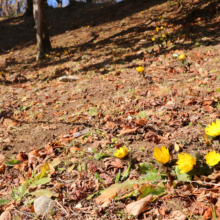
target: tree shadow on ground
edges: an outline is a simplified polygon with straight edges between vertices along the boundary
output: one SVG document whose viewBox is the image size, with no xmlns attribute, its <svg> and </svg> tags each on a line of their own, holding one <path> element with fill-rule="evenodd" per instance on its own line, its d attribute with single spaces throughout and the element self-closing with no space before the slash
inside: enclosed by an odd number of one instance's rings
<svg viewBox="0 0 220 220">
<path fill-rule="evenodd" d="M 96 70 L 104 67 L 109 64 L 117 64 L 129 62 L 138 59 L 144 59 L 148 56 L 155 56 L 169 53 L 175 50 L 189 50 L 202 45 L 215 45 L 219 44 L 220 31 L 218 29 L 220 22 L 216 17 L 219 7 L 215 2 L 208 3 L 204 0 L 201 0 L 192 5 L 184 5 L 180 9 L 176 5 L 170 8 L 167 12 L 171 13 L 173 17 L 165 17 L 162 23 L 167 23 L 169 27 L 173 28 L 172 32 L 169 33 L 174 40 L 174 45 L 169 48 L 162 48 L 156 52 L 148 49 L 152 44 L 151 38 L 156 31 L 155 30 L 156 26 L 161 25 L 161 21 L 158 17 L 158 11 L 151 11 L 151 16 L 140 15 L 137 19 L 142 19 L 140 23 L 126 29 L 120 31 L 105 38 L 100 38 L 99 32 L 89 32 L 89 36 L 87 42 L 80 43 L 67 48 L 63 47 L 54 49 L 55 52 L 67 49 L 71 52 L 69 57 L 62 57 L 55 61 L 47 61 L 37 67 L 39 68 L 56 64 L 61 64 L 70 60 L 74 62 L 82 61 L 84 55 L 86 55 L 87 49 L 95 50 L 96 48 L 108 50 L 105 55 L 106 59 L 103 61 L 97 62 L 93 64 L 84 65 L 77 73 L 87 73 L 85 72 L 92 69 Z M 116 18 L 109 17 L 110 21 L 123 19 L 136 11 L 140 10 L 139 8 L 132 11 L 131 4 L 128 9 L 121 7 L 126 5 L 118 4 L 114 6 L 119 8 L 115 11 L 116 15 L 123 9 L 126 12 L 114 17 Z M 102 24 L 105 20 L 96 22 L 96 19 L 100 18 L 100 13 L 105 13 L 100 9 L 98 9 L 97 18 L 93 17 L 91 22 L 87 24 L 87 19 L 83 20 L 82 25 L 87 25 L 92 23 L 96 25 Z M 65 71 L 59 70 L 59 74 L 55 73 L 50 79 L 55 79 L 65 73 Z M 73 56 L 76 51 L 80 53 L 83 56 L 75 57 Z M 112 48 L 112 44 L 119 49 L 116 53 Z M 106 5 L 106 10 L 110 7 L 114 9 L 113 5 Z M 109 28 L 106 24 L 105 30 L 109 32 Z M 62 28 L 56 32 L 58 33 L 62 33 Z M 143 1 L 140 1 L 140 6 L 144 5 Z M 145 53 L 140 52 L 144 47 Z M 70 40 L 74 43 L 74 37 Z M 117 24 L 115 28 L 120 28 Z M 129 20 L 133 20 L 131 16 Z M 121 53 L 117 52 L 121 49 Z M 148 8 L 146 5 L 146 7 L 141 10 Z M 96 10 L 91 8 L 91 11 Z M 28 63 L 31 64 L 33 60 Z"/>
<path fill-rule="evenodd" d="M 54 36 L 70 31 L 82 28 L 83 27 L 92 26 L 90 27 L 97 26 L 103 24 L 107 22 L 112 22 L 123 19 L 135 13 L 140 11 L 145 10 L 155 5 L 164 3 L 166 0 L 151 1 L 139 0 L 135 1 L 127 0 L 119 3 L 94 4 L 91 3 L 75 2 L 65 8 L 48 8 L 46 12 L 47 12 L 47 20 L 48 20 L 50 36 Z M 12 50 L 17 50 L 31 45 L 36 43 L 36 32 L 34 27 L 35 25 L 33 18 L 26 18 L 23 16 L 19 16 L 1 20 L 0 23 L 1 36 L 0 37 L 1 42 L 1 47 L 0 54 L 7 53 Z"/>
</svg>

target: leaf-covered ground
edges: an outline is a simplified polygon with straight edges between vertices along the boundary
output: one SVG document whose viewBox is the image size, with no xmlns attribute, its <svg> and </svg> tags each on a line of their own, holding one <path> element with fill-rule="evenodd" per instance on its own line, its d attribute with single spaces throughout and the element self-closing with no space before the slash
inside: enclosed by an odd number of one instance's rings
<svg viewBox="0 0 220 220">
<path fill-rule="evenodd" d="M 0 213 L 12 219 L 38 219 L 34 210 L 34 201 L 41 195 L 50 196 L 56 203 L 55 207 L 44 215 L 43 219 L 196 219 L 218 219 L 220 215 L 220 207 L 219 168 L 214 169 L 211 174 L 202 175 L 198 172 L 191 176 L 183 175 L 173 166 L 171 173 L 174 183 L 172 188 L 163 168 L 153 159 L 153 149 L 163 145 L 169 148 L 172 159 L 176 159 L 178 154 L 182 152 L 196 155 L 202 159 L 206 153 L 212 150 L 219 151 L 220 144 L 218 138 L 211 140 L 205 134 L 205 127 L 220 117 L 220 31 L 219 2 L 202 0 L 184 1 L 182 6 L 173 1 L 142 1 L 127 1 L 115 4 L 93 4 L 75 3 L 63 9 L 47 9 L 47 14 L 53 50 L 40 61 L 35 60 L 36 48 L 34 23 L 32 19 L 20 16 L 0 20 L 1 38 L 0 63 L 0 147 Z M 114 152 L 124 145 L 130 150 L 126 158 L 121 159 L 114 157 Z M 72 75 L 76 78 L 70 82 L 65 82 L 59 77 Z M 183 52 L 187 58 L 182 63 L 178 58 Z M 144 72 L 140 73 L 135 70 L 139 66 L 144 67 Z M 156 27 L 160 28 L 157 33 Z"/>
</svg>

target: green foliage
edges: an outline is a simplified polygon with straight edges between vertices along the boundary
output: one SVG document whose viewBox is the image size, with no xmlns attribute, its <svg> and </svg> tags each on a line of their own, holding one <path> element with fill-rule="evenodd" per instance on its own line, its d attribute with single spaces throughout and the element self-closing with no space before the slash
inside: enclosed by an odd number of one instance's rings
<svg viewBox="0 0 220 220">
<path fill-rule="evenodd" d="M 11 159 L 13 160 L 9 160 L 5 162 L 5 165 L 13 167 L 15 165 L 20 163 L 20 161 L 15 159 Z"/>
<path fill-rule="evenodd" d="M 139 166 L 140 174 L 145 174 L 141 176 L 141 178 L 146 180 L 147 181 L 157 181 L 162 180 L 163 176 L 167 176 L 166 175 L 164 172 L 158 173 L 158 170 L 154 168 L 152 164 L 146 163 L 142 163 L 137 166 Z"/>
<path fill-rule="evenodd" d="M 181 181 L 190 181 L 192 178 L 189 174 L 185 173 L 181 173 L 179 168 L 177 167 L 179 166 L 175 166 L 175 173 L 177 177 L 178 180 Z"/>
</svg>

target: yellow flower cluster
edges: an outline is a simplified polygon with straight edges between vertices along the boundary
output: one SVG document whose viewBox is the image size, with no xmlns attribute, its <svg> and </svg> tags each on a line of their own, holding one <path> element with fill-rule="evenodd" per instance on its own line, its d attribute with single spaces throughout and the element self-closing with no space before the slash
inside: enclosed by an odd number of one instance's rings
<svg viewBox="0 0 220 220">
<path fill-rule="evenodd" d="M 192 157 L 191 155 L 186 153 L 181 153 L 183 154 L 179 154 L 178 156 L 178 160 L 177 162 L 179 170 L 180 168 L 181 173 L 186 173 L 190 171 L 194 168 L 194 165 L 196 165 L 196 158 Z"/>
<path fill-rule="evenodd" d="M 162 146 L 161 149 L 160 149 L 156 147 L 154 149 L 154 153 L 153 155 L 154 157 L 159 163 L 166 164 L 170 159 L 169 149 L 164 146 Z"/>
<path fill-rule="evenodd" d="M 178 155 L 178 160 L 177 162 L 179 170 L 180 168 L 181 173 L 186 173 L 192 170 L 196 164 L 196 158 L 192 157 L 191 155 L 186 153 L 181 153 L 183 154 Z M 159 163 L 164 164 L 168 163 L 170 159 L 169 149 L 164 146 L 162 146 L 161 149 L 160 149 L 156 147 L 154 149 L 154 153 L 153 155 L 154 157 Z"/>
<path fill-rule="evenodd" d="M 156 27 L 156 31 L 159 32 L 160 30 L 160 28 L 158 27 Z"/>
<path fill-rule="evenodd" d="M 213 124 L 209 125 L 208 126 L 205 130 L 206 130 L 206 134 L 210 136 L 215 137 L 220 135 L 220 120 L 216 120 L 216 123 L 212 122 L 212 123 Z"/>
<path fill-rule="evenodd" d="M 186 58 L 185 54 L 184 53 L 179 56 L 179 60 L 185 60 Z"/>
<path fill-rule="evenodd" d="M 136 68 L 136 71 L 140 73 L 142 73 L 144 70 L 144 68 L 140 66 Z"/>
<path fill-rule="evenodd" d="M 196 158 L 186 153 L 182 153 L 178 155 L 177 165 L 181 173 L 186 173 L 192 170 L 196 164 Z M 164 146 L 162 146 L 161 149 L 160 149 L 156 147 L 155 146 L 153 155 L 156 160 L 160 163 L 162 164 L 166 164 L 169 162 L 170 158 L 169 149 Z M 215 151 L 210 151 L 212 152 L 207 153 L 205 157 L 206 161 L 206 164 L 210 166 L 214 166 L 218 164 L 220 161 L 220 154 Z"/>
<path fill-rule="evenodd" d="M 128 154 L 128 150 L 126 146 L 124 146 L 118 149 L 117 148 L 117 152 L 113 155 L 118 158 L 123 158 Z"/>
<path fill-rule="evenodd" d="M 208 153 L 207 153 L 205 157 L 206 161 L 206 162 L 209 166 L 213 166 L 217 165 L 220 161 L 220 154 L 218 153 L 215 152 L 217 151 L 212 151 Z"/>
</svg>

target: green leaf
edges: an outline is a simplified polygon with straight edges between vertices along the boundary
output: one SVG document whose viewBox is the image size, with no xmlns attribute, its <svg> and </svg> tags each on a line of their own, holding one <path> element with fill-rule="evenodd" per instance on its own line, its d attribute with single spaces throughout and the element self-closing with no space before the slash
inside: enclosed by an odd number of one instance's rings
<svg viewBox="0 0 220 220">
<path fill-rule="evenodd" d="M 162 187 L 155 187 L 149 184 L 147 184 L 145 188 L 145 186 L 141 187 L 141 189 L 139 189 L 140 194 L 140 198 L 143 198 L 149 195 L 150 194 L 152 194 L 154 196 L 158 196 L 164 193 L 164 188 Z"/>
<path fill-rule="evenodd" d="M 19 198 L 19 194 L 18 196 L 14 191 L 13 189 L 12 192 L 12 196 L 13 196 L 15 200 Z"/>
<path fill-rule="evenodd" d="M 98 111 L 97 107 L 93 107 L 88 110 L 88 115 L 91 116 L 97 116 L 98 115 Z"/>
<path fill-rule="evenodd" d="M 24 192 L 25 188 L 22 187 L 24 186 L 19 186 L 17 190 L 17 191 L 21 196 Z"/>
<path fill-rule="evenodd" d="M 104 183 L 104 179 L 103 181 L 98 173 L 96 173 L 94 174 L 95 178 L 99 180 L 99 182 Z"/>
<path fill-rule="evenodd" d="M 198 167 L 194 167 L 194 169 L 189 172 L 187 173 L 192 176 L 195 175 L 208 175 L 212 173 L 212 169 L 206 164 L 203 164 Z"/>
<path fill-rule="evenodd" d="M 62 162 L 60 158 L 55 158 L 51 163 L 51 165 L 55 168 L 56 167 Z"/>
<path fill-rule="evenodd" d="M 93 198 L 93 197 L 98 195 L 100 192 L 101 191 L 98 191 L 90 195 L 85 199 L 89 200 Z"/>
<path fill-rule="evenodd" d="M 146 180 L 147 181 L 155 181 L 162 180 L 162 175 L 166 176 L 164 175 L 167 175 L 163 172 L 164 173 L 159 173 L 158 175 L 158 170 L 155 169 L 151 171 L 148 171 L 148 173 L 142 176 L 141 177 L 141 178 Z"/>
<path fill-rule="evenodd" d="M 0 199 L 0 206 L 3 206 L 10 202 L 10 201 L 2 199 Z"/>
<path fill-rule="evenodd" d="M 66 170 L 66 168 L 57 168 L 57 171 L 62 171 Z"/>
<path fill-rule="evenodd" d="M 138 165 L 140 173 L 141 174 L 146 174 L 148 171 L 153 169 L 154 167 L 152 164 L 148 163 L 139 163 Z"/>
<path fill-rule="evenodd" d="M 121 180 L 122 180 L 126 179 L 129 175 L 130 170 L 131 166 L 130 164 L 127 169 L 122 176 Z"/>
<path fill-rule="evenodd" d="M 186 173 L 181 173 L 179 168 L 176 166 L 175 167 L 175 172 L 177 176 L 177 179 L 180 181 L 190 181 L 192 179 L 190 175 Z"/>
<path fill-rule="evenodd" d="M 142 163 L 138 164 L 140 172 L 140 174 L 145 174 L 141 176 L 141 178 L 146 180 L 147 181 L 157 181 L 162 179 L 162 176 L 166 176 L 166 174 L 164 172 L 160 173 L 159 174 L 157 169 L 152 169 L 154 168 L 152 164 L 148 163 Z"/>
<path fill-rule="evenodd" d="M 80 173 L 82 170 L 82 168 L 80 164 L 77 166 L 77 169 Z"/>
<path fill-rule="evenodd" d="M 220 93 L 220 88 L 216 88 L 216 92 Z"/>
<path fill-rule="evenodd" d="M 119 171 L 116 176 L 115 183 L 116 183 L 120 180 L 121 172 Z"/>
<path fill-rule="evenodd" d="M 13 166 L 20 163 L 20 161 L 15 159 L 13 159 L 8 161 L 7 162 L 6 160 L 5 165 L 10 166 L 14 167 Z"/>
<path fill-rule="evenodd" d="M 36 180 L 29 186 L 32 187 L 39 185 L 42 185 L 50 182 L 51 180 L 51 178 L 47 177 L 46 178 L 42 178 L 38 180 Z"/>
<path fill-rule="evenodd" d="M 31 193 L 31 195 L 33 195 L 37 197 L 43 196 L 50 197 L 55 196 L 53 197 L 58 197 L 58 193 L 56 193 L 52 191 L 45 189 L 42 189 L 38 190 L 34 192 Z"/>
<path fill-rule="evenodd" d="M 152 195 L 157 195 L 161 193 L 163 191 L 164 193 L 164 189 L 161 187 L 154 187 L 153 185 L 149 184 L 146 183 L 146 180 L 129 180 L 122 183 L 117 183 L 112 185 L 108 188 L 102 191 L 101 195 L 95 199 L 97 204 L 102 204 L 106 202 L 106 203 L 110 201 L 117 196 L 118 199 L 126 198 L 130 196 L 134 196 L 134 186 L 135 185 L 141 186 L 136 190 L 137 191 L 140 189 L 144 190 L 146 187 L 150 188 L 149 192 L 154 194 Z M 146 194 L 146 192 L 144 191 L 142 192 Z M 138 194 L 135 195 L 136 197 Z M 152 190 L 155 189 L 157 190 Z"/>
<path fill-rule="evenodd" d="M 171 56 L 175 57 L 179 57 L 179 55 L 175 53 Z"/>
<path fill-rule="evenodd" d="M 73 164 L 72 166 L 67 169 L 67 171 L 68 173 L 72 171 L 76 166 L 76 164 Z"/>
</svg>

